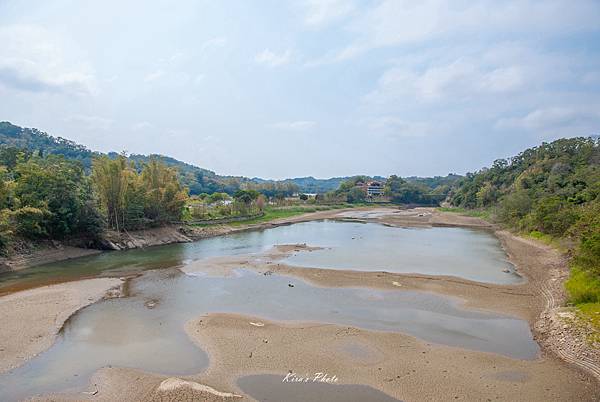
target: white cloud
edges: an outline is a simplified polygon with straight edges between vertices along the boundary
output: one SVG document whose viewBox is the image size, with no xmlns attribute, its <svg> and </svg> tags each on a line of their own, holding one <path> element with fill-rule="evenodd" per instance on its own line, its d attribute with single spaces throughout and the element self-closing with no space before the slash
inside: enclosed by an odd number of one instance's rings
<svg viewBox="0 0 600 402">
<path fill-rule="evenodd" d="M 110 129 L 115 121 L 111 119 L 98 116 L 86 115 L 73 115 L 65 118 L 63 120 L 68 123 L 73 123 L 79 127 L 77 128 L 83 128 L 83 129 L 92 131 L 97 130 L 105 131 Z"/>
<path fill-rule="evenodd" d="M 306 15 L 304 21 L 307 25 L 316 27 L 325 25 L 338 20 L 350 14 L 355 8 L 354 2 L 347 0 L 305 0 Z"/>
<path fill-rule="evenodd" d="M 159 79 L 165 75 L 165 73 L 164 71 L 159 69 L 159 70 L 154 71 L 149 73 L 144 76 L 144 81 L 147 82 L 151 82 L 155 81 Z"/>
<path fill-rule="evenodd" d="M 202 43 L 200 47 L 200 51 L 203 52 L 213 48 L 220 48 L 226 46 L 227 42 L 227 38 L 223 36 L 217 36 L 219 37 L 214 37 L 207 40 Z"/>
<path fill-rule="evenodd" d="M 141 131 L 150 129 L 154 126 L 152 124 L 146 121 L 141 121 L 143 122 L 138 122 L 132 125 L 131 129 L 134 131 Z"/>
<path fill-rule="evenodd" d="M 349 59 L 371 49 L 390 46 L 418 44 L 437 39 L 446 39 L 462 35 L 477 35 L 483 31 L 497 34 L 516 33 L 563 34 L 576 31 L 596 30 L 600 19 L 600 3 L 589 0 L 578 1 L 576 8 L 571 1 L 563 0 L 533 1 L 521 1 L 513 0 L 501 2 L 486 0 L 458 3 L 439 0 L 424 0 L 416 2 L 411 0 L 383 0 L 375 7 L 363 13 L 349 23 L 347 29 L 356 34 L 355 41 L 338 51 L 332 61 Z"/>
<path fill-rule="evenodd" d="M 497 65 L 482 61 L 482 58 L 466 57 L 447 62 L 436 64 L 436 60 L 430 61 L 424 69 L 419 63 L 412 65 L 400 62 L 382 74 L 375 89 L 365 97 L 366 101 L 372 103 L 383 103 L 412 99 L 423 102 L 430 102 L 451 99 L 466 99 L 479 97 L 488 94 L 494 94 L 516 92 L 525 89 L 527 85 L 531 85 L 541 78 L 532 76 L 538 65 L 525 65 L 510 64 L 519 61 L 510 59 L 502 60 L 502 64 Z"/>
<path fill-rule="evenodd" d="M 600 108 L 579 105 L 576 107 L 557 106 L 537 109 L 521 117 L 512 117 L 500 119 L 496 124 L 496 128 L 503 129 L 510 129 L 517 128 L 531 130 L 543 130 L 567 127 L 571 127 L 580 130 L 584 127 L 589 130 L 588 134 L 575 132 L 570 135 L 587 135 L 600 130 Z"/>
<path fill-rule="evenodd" d="M 367 120 L 367 126 L 370 132 L 383 133 L 388 138 L 422 137 L 430 135 L 434 132 L 432 124 L 428 122 L 414 121 L 408 121 L 395 116 L 380 116 Z"/>
<path fill-rule="evenodd" d="M 199 74 L 198 74 L 193 78 L 193 82 L 195 85 L 199 85 L 203 83 L 205 79 L 205 75 L 201 73 Z"/>
<path fill-rule="evenodd" d="M 264 49 L 262 52 L 258 53 L 255 57 L 255 61 L 258 63 L 267 65 L 271 67 L 276 67 L 284 65 L 290 63 L 292 53 L 289 49 L 280 54 L 275 53 L 268 49 Z"/>
<path fill-rule="evenodd" d="M 30 92 L 50 92 L 74 95 L 87 95 L 96 93 L 96 78 L 90 67 L 86 63 L 76 59 L 69 59 L 65 53 L 63 40 L 64 39 L 41 27 L 32 25 L 13 25 L 0 28 L 0 85 L 13 89 Z"/>
<path fill-rule="evenodd" d="M 500 67 L 484 74 L 481 78 L 481 80 L 478 84 L 481 89 L 485 91 L 500 93 L 514 91 L 520 89 L 525 83 L 523 72 L 518 66 L 509 66 L 507 67 Z"/>
<path fill-rule="evenodd" d="M 316 126 L 316 122 L 312 121 L 306 121 L 297 121 L 279 122 L 269 125 L 269 127 L 274 128 L 279 130 L 292 131 L 300 132 L 301 131 L 308 131 L 312 129 Z"/>
</svg>

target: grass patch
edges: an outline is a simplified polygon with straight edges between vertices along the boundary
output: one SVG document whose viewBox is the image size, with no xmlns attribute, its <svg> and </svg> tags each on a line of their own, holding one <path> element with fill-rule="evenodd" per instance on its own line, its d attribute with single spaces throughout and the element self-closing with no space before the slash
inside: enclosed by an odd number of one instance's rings
<svg viewBox="0 0 600 402">
<path fill-rule="evenodd" d="M 254 224 L 267 222 L 278 219 L 287 218 L 307 213 L 351 207 L 351 205 L 339 204 L 341 205 L 314 205 L 302 206 L 280 207 L 269 207 L 264 210 L 265 214 L 261 217 L 249 220 L 230 223 L 231 226 L 237 226 L 249 224 Z"/>
<path fill-rule="evenodd" d="M 563 244 L 562 245 L 560 239 L 556 238 L 552 236 L 541 232 L 536 230 L 526 233 L 522 233 L 523 236 L 531 238 L 541 242 L 549 246 L 553 247 L 563 253 L 566 251 Z"/>
<path fill-rule="evenodd" d="M 438 207 L 437 210 L 441 212 L 445 212 L 456 213 L 467 216 L 481 218 L 481 219 L 490 220 L 491 214 L 489 210 L 483 209 L 468 209 L 457 207 Z"/>
<path fill-rule="evenodd" d="M 577 306 L 580 314 L 587 322 L 591 323 L 596 330 L 600 331 L 600 301 L 595 303 L 584 303 Z M 596 341 L 600 341 L 600 338 L 596 340 Z"/>
<path fill-rule="evenodd" d="M 600 279 L 585 271 L 573 266 L 571 269 L 570 278 L 566 281 L 565 285 L 570 297 L 569 301 L 578 306 L 584 304 L 596 304 L 600 303 Z"/>
</svg>

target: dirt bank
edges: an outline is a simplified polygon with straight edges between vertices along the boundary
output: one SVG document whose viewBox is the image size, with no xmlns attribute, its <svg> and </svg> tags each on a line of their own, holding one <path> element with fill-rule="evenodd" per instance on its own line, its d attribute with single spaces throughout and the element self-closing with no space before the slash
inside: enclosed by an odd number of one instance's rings
<svg viewBox="0 0 600 402">
<path fill-rule="evenodd" d="M 48 286 L 24 291 L 0 297 L 0 316 L 2 320 L 0 327 L 0 373 L 7 371 L 18 366 L 51 346 L 64 322 L 76 311 L 104 297 L 109 292 L 116 293 L 122 282 L 116 278 L 99 278 Z"/>
<path fill-rule="evenodd" d="M 192 240 L 184 234 L 180 226 L 172 225 L 167 226 L 136 231 L 115 232 L 111 231 L 106 233 L 100 242 L 103 248 L 110 250 L 121 250 L 141 248 L 176 243 L 191 242 Z"/>
<path fill-rule="evenodd" d="M 35 247 L 30 248 L 14 254 L 9 257 L 4 257 L 0 258 L 0 273 L 7 271 L 11 271 L 18 270 L 33 266 L 80 257 L 100 253 L 100 250 L 94 249 L 75 247 L 55 242 L 56 243 L 39 244 Z"/>
</svg>

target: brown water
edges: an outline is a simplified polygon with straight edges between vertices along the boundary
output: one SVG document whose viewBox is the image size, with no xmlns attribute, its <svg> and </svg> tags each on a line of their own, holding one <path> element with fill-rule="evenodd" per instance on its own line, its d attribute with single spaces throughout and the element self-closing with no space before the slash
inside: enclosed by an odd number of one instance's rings
<svg viewBox="0 0 600 402">
<path fill-rule="evenodd" d="M 237 381 L 238 386 L 247 394 L 261 402 L 363 402 L 397 402 L 400 401 L 370 386 L 354 384 L 328 384 L 315 379 L 315 373 L 302 375 L 309 381 L 298 383 L 285 381 L 286 374 L 278 375 L 254 375 L 242 377 Z"/>
</svg>

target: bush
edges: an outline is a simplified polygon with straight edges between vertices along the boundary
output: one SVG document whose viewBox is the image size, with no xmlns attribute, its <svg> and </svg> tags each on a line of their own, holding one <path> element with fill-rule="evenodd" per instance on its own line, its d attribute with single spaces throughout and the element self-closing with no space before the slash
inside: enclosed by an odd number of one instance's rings
<svg viewBox="0 0 600 402">
<path fill-rule="evenodd" d="M 46 210 L 33 207 L 23 207 L 15 211 L 14 214 L 16 226 L 16 232 L 25 237 L 34 239 L 47 236 L 47 233 L 45 229 L 45 219 L 51 214 Z"/>
<path fill-rule="evenodd" d="M 568 292 L 570 302 L 574 304 L 587 303 L 593 303 L 600 302 L 600 278 L 596 277 L 589 273 L 578 268 L 574 267 L 571 270 L 571 274 L 565 285 Z"/>
</svg>

